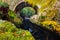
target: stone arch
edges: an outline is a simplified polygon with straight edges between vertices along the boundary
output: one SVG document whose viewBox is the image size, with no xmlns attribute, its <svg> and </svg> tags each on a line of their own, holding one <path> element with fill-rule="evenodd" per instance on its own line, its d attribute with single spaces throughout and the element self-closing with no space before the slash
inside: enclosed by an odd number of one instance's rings
<svg viewBox="0 0 60 40">
<path fill-rule="evenodd" d="M 20 1 L 16 4 L 15 5 L 13 9 L 14 12 L 15 10 L 15 8 L 22 2 L 24 2 L 24 0 L 23 0 L 21 1 Z"/>
<path fill-rule="evenodd" d="M 10 9 L 10 10 L 14 11 L 17 5 L 18 5 L 25 0 L 1 0 L 0 2 L 4 2 L 8 4 Z"/>
</svg>

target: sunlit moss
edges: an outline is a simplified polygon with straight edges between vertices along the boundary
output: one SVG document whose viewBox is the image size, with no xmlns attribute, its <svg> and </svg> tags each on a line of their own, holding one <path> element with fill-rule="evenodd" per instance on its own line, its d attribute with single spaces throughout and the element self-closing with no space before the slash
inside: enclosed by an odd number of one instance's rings
<svg viewBox="0 0 60 40">
<path fill-rule="evenodd" d="M 60 27 L 57 22 L 54 21 L 44 21 L 44 22 L 41 22 L 42 25 L 44 28 L 47 28 L 48 30 L 51 30 L 51 31 L 53 30 L 53 31 L 55 30 L 60 32 L 59 30 L 60 30 Z M 59 29 L 59 30 L 56 29 Z"/>
<path fill-rule="evenodd" d="M 0 20 L 0 31 L 3 32 L 10 32 L 17 31 L 14 29 L 16 29 L 15 25 L 10 22 Z"/>
<path fill-rule="evenodd" d="M 16 26 L 10 22 L 2 20 L 0 20 L 0 40 L 36 40 L 34 38 L 29 31 L 16 28 Z"/>
<path fill-rule="evenodd" d="M 32 4 L 32 6 L 38 5 L 42 5 L 41 6 L 40 10 L 39 8 L 38 11 L 43 12 L 45 8 L 50 8 L 54 5 L 52 4 L 55 4 L 57 0 L 24 0 L 30 4 Z"/>
<path fill-rule="evenodd" d="M 11 21 L 17 24 L 21 24 L 22 23 L 22 19 L 17 17 L 16 13 L 13 11 L 9 10 L 8 15 Z"/>
</svg>

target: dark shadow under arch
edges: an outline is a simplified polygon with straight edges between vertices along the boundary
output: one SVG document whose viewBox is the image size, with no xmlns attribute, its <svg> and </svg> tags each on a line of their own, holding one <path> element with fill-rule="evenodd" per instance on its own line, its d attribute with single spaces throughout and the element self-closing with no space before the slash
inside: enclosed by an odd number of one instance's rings
<svg viewBox="0 0 60 40">
<path fill-rule="evenodd" d="M 35 6 L 33 8 L 31 4 L 28 4 L 28 2 L 21 2 L 21 3 L 17 5 L 14 11 L 17 13 L 18 12 L 19 13 L 21 14 L 20 15 L 23 19 L 25 16 L 21 13 L 20 12 L 20 10 L 21 10 L 25 7 L 31 7 L 35 10 L 35 14 L 37 14 L 37 10 L 38 8 L 39 7 Z"/>
</svg>

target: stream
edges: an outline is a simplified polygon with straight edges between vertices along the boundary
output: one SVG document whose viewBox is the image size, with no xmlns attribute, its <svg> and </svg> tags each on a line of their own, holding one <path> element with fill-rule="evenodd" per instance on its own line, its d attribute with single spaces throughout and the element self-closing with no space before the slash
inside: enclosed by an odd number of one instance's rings
<svg viewBox="0 0 60 40">
<path fill-rule="evenodd" d="M 28 16 L 28 13 L 32 12 L 33 10 L 30 10 L 28 11 L 29 10 L 23 7 L 33 7 L 27 3 L 23 2 L 17 6 L 16 10 L 15 11 L 18 12 L 18 14 L 20 14 L 20 17 L 22 17 L 23 21 L 22 24 L 19 26 L 19 28 L 25 29 L 24 30 L 29 30 L 35 39 L 35 40 L 60 40 L 60 38 L 55 34 L 55 32 L 51 32 L 51 31 L 47 30 L 40 25 L 40 26 L 31 22 L 29 19 L 31 16 Z M 37 13 L 37 7 L 34 8 L 36 12 L 34 15 Z M 25 14 L 24 12 L 26 12 L 27 16 Z M 22 13 L 20 11 L 22 10 Z M 23 8 L 24 8 L 24 9 Z M 23 10 L 22 9 L 23 9 Z M 25 9 L 26 9 L 26 10 Z M 28 12 L 27 12 L 28 11 Z M 33 13 L 34 13 L 34 12 Z M 29 15 L 30 15 L 30 14 Z"/>
</svg>

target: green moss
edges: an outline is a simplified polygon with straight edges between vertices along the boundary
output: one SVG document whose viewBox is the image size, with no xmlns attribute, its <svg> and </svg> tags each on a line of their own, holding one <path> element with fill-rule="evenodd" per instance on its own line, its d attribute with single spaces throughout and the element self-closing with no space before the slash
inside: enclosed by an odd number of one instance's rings
<svg viewBox="0 0 60 40">
<path fill-rule="evenodd" d="M 9 18 L 16 24 L 20 24 L 19 25 L 22 23 L 22 19 L 17 17 L 16 13 L 13 11 L 9 10 L 8 14 Z"/>
<path fill-rule="evenodd" d="M 10 22 L 5 21 L 1 21 L 0 19 L 0 31 L 3 32 L 12 32 L 16 31 L 16 26 Z"/>
<path fill-rule="evenodd" d="M 13 19 L 17 17 L 15 13 L 16 12 L 14 12 L 10 10 L 9 10 L 8 14 L 11 19 Z"/>
<path fill-rule="evenodd" d="M 8 4 L 4 2 L 0 2 L 0 7 L 8 7 L 9 5 Z"/>
<path fill-rule="evenodd" d="M 29 31 L 16 28 L 17 27 L 13 24 L 9 22 L 0 20 L 0 40 L 35 40 Z M 8 31 L 5 31 L 6 30 Z"/>
</svg>

